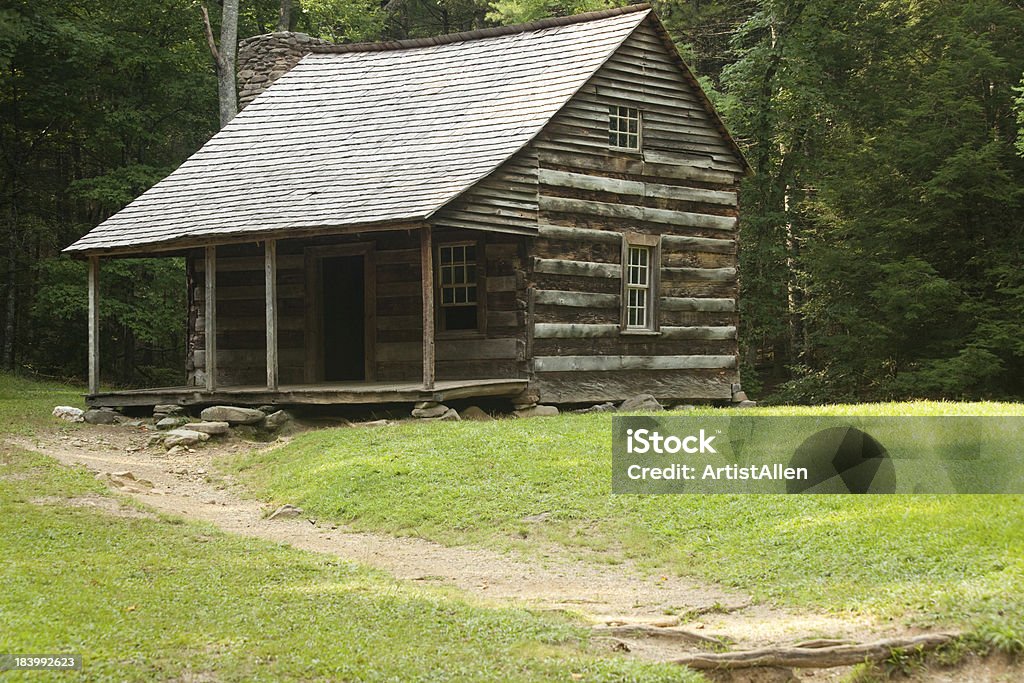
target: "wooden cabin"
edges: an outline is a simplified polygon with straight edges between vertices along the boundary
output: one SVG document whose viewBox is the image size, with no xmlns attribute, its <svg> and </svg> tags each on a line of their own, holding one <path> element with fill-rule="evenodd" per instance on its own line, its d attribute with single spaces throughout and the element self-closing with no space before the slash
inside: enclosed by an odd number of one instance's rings
<svg viewBox="0 0 1024 683">
<path fill-rule="evenodd" d="M 454 35 L 389 43 L 316 46 L 173 173 L 65 250 L 90 260 L 90 370 L 88 403 L 102 407 L 170 403 L 366 403 L 532 395 L 547 403 L 601 402 L 648 392 L 666 400 L 729 400 L 737 382 L 737 185 L 749 167 L 649 5 L 635 6 Z M 189 297 L 187 379 L 182 387 L 99 393 L 98 286 L 102 258 L 184 256 Z"/>
</svg>

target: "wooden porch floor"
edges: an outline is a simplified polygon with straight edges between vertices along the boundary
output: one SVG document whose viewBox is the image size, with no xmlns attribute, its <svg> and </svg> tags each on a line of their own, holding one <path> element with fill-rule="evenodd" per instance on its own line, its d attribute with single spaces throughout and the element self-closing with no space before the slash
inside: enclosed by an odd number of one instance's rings
<svg viewBox="0 0 1024 683">
<path fill-rule="evenodd" d="M 257 386 L 225 386 L 210 392 L 201 387 L 173 387 L 100 392 L 86 396 L 86 404 L 97 407 L 115 407 L 148 406 L 161 404 L 194 405 L 277 405 L 314 404 L 323 405 L 399 403 L 423 401 L 438 401 L 483 397 L 513 397 L 527 387 L 526 379 L 471 379 L 437 381 L 433 390 L 426 390 L 418 383 L 355 382 L 308 385 L 284 385 L 273 391 Z"/>
</svg>

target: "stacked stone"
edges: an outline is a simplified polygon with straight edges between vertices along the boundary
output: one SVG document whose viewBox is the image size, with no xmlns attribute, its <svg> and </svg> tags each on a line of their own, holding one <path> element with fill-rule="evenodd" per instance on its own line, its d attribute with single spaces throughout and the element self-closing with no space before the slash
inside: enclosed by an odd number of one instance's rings
<svg viewBox="0 0 1024 683">
<path fill-rule="evenodd" d="M 302 33 L 286 32 L 277 32 L 247 38 L 239 43 L 237 62 L 238 68 L 239 108 L 243 108 L 281 76 L 295 66 L 303 57 L 311 52 L 313 47 L 332 43 Z"/>
</svg>

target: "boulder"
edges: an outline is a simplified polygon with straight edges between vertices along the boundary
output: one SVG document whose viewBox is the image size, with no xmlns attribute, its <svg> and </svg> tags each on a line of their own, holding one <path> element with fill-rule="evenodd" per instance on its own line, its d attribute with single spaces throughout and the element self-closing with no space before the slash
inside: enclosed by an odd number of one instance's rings
<svg viewBox="0 0 1024 683">
<path fill-rule="evenodd" d="M 208 440 L 211 436 L 206 433 L 183 429 L 176 429 L 168 432 L 163 442 L 165 448 L 169 449 L 178 446 L 191 446 Z"/>
<path fill-rule="evenodd" d="M 424 419 L 443 417 L 450 409 L 446 406 L 442 404 L 429 402 L 422 402 L 416 404 L 412 412 L 412 417 Z"/>
<path fill-rule="evenodd" d="M 182 425 L 182 429 L 204 433 L 213 436 L 227 434 L 231 428 L 228 422 L 217 421 L 219 422 L 193 422 Z"/>
<path fill-rule="evenodd" d="M 748 401 L 749 399 L 747 395 L 744 391 L 739 391 L 734 393 L 731 400 L 735 403 L 739 403 L 744 401 Z"/>
<path fill-rule="evenodd" d="M 462 411 L 460 414 L 462 420 L 487 422 L 485 421 L 492 421 L 495 419 L 482 409 L 476 406 L 470 406 Z"/>
<path fill-rule="evenodd" d="M 262 421 L 266 416 L 262 411 L 250 408 L 231 406 L 212 406 L 201 411 L 201 417 L 204 422 L 227 422 L 231 425 L 241 424 L 246 425 L 256 424 Z"/>
<path fill-rule="evenodd" d="M 558 408 L 554 406 L 542 405 L 537 405 L 529 408 L 514 411 L 514 415 L 519 418 L 557 416 L 559 412 Z"/>
<path fill-rule="evenodd" d="M 647 394 L 641 394 L 625 400 L 619 407 L 619 410 L 625 412 L 645 412 L 662 411 L 664 408 L 653 395 Z"/>
<path fill-rule="evenodd" d="M 66 421 L 73 422 L 84 422 L 84 411 L 76 407 L 68 406 L 56 406 L 52 412 L 53 416 Z"/>
<path fill-rule="evenodd" d="M 757 407 L 757 402 L 748 400 L 744 400 L 732 406 L 738 408 L 752 408 Z"/>
<path fill-rule="evenodd" d="M 266 416 L 262 426 L 269 430 L 277 430 L 289 423 L 292 418 L 290 414 L 283 410 L 279 410 Z"/>
<path fill-rule="evenodd" d="M 155 426 L 159 430 L 170 430 L 182 426 L 188 422 L 187 418 L 181 417 L 168 416 L 157 421 Z"/>
<path fill-rule="evenodd" d="M 83 414 L 84 421 L 90 424 L 99 425 L 108 425 L 117 423 L 119 420 L 119 415 L 113 411 L 100 409 L 90 409 Z"/>
<path fill-rule="evenodd" d="M 304 511 L 300 508 L 290 504 L 286 504 L 281 506 L 268 517 L 269 520 L 293 518 L 300 516 Z"/>
</svg>

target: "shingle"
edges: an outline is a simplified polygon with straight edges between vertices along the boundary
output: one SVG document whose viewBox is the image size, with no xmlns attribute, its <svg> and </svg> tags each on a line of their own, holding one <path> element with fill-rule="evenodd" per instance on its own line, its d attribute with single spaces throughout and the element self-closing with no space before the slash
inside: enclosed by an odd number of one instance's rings
<svg viewBox="0 0 1024 683">
<path fill-rule="evenodd" d="M 195 237 L 277 231 L 298 227 L 349 226 L 385 221 L 417 221 L 428 217 L 488 175 L 533 138 L 645 18 L 650 10 L 601 13 L 596 19 L 462 41 L 386 50 L 364 46 L 365 52 L 341 45 L 342 52 L 310 54 L 271 86 L 177 170 L 65 250 L 76 252 L 132 246 L 144 247 Z"/>
</svg>

